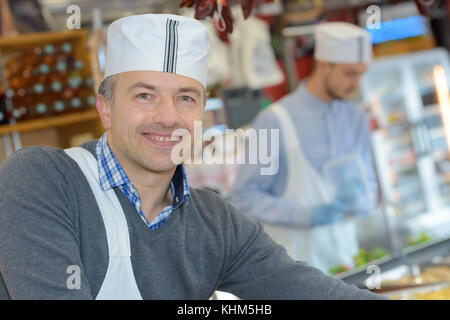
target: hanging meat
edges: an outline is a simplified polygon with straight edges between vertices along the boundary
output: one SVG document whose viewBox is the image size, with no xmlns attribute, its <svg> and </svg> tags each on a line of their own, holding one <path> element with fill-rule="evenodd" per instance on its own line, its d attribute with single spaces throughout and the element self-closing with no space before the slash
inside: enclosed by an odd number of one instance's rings
<svg viewBox="0 0 450 320">
<path fill-rule="evenodd" d="M 241 6 L 244 18 L 246 19 L 251 15 L 254 4 L 254 0 L 241 0 Z"/>
<path fill-rule="evenodd" d="M 195 7 L 195 18 L 199 20 L 204 19 L 208 17 L 213 17 L 217 12 L 218 18 L 218 23 L 219 32 L 232 33 L 233 29 L 233 18 L 230 6 L 230 0 L 180 0 L 180 8 L 189 7 Z M 250 16 L 255 5 L 255 0 L 240 0 L 240 2 L 244 18 L 246 19 Z"/>
</svg>

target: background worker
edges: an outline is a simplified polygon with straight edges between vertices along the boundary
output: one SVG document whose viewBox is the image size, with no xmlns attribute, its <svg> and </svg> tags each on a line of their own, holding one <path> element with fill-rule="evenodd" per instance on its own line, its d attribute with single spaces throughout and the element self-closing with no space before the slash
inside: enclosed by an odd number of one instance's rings
<svg viewBox="0 0 450 320">
<path fill-rule="evenodd" d="M 369 120 L 364 111 L 348 99 L 358 89 L 361 75 L 366 71 L 372 55 L 371 39 L 369 34 L 361 28 L 348 23 L 332 22 L 319 25 L 315 31 L 315 65 L 311 76 L 299 85 L 296 90 L 260 113 L 253 122 L 254 129 L 280 129 L 279 171 L 273 175 L 260 175 L 260 165 L 242 165 L 238 173 L 230 200 L 243 212 L 255 219 L 264 222 L 266 231 L 278 242 L 282 244 L 295 259 L 304 260 L 326 272 L 332 267 L 342 265 L 353 266 L 353 256 L 359 251 L 354 217 L 367 215 L 376 205 L 377 185 L 371 159 Z"/>
</svg>

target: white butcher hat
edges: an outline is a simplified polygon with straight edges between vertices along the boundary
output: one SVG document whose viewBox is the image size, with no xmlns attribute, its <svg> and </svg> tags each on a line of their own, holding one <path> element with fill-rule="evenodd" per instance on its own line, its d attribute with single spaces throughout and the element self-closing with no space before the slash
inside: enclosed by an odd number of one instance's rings
<svg viewBox="0 0 450 320">
<path fill-rule="evenodd" d="M 109 26 L 107 36 L 107 47 L 105 71 L 105 77 L 128 71 L 156 71 L 173 73 L 192 78 L 199 81 L 205 88 L 207 75 L 207 59 L 209 48 L 209 33 L 201 22 L 194 19 L 176 15 L 166 14 L 142 14 L 122 18 L 115 21 Z"/>
<path fill-rule="evenodd" d="M 340 63 L 344 64 L 349 63 L 369 63 L 372 58 L 372 52 L 371 35 L 363 29 L 353 24 L 342 22 L 326 22 L 318 25 L 315 30 L 315 51 L 314 56 L 315 60 L 323 60 L 332 63 Z"/>
</svg>

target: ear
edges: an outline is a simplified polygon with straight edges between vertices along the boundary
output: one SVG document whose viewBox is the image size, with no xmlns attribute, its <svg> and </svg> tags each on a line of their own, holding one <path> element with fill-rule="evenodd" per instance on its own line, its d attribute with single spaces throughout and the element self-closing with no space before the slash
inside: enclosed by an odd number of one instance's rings
<svg viewBox="0 0 450 320">
<path fill-rule="evenodd" d="M 111 128 L 111 107 L 109 103 L 106 98 L 103 95 L 99 94 L 97 95 L 96 106 L 99 114 L 103 127 L 107 130 Z"/>
<path fill-rule="evenodd" d="M 322 60 L 317 60 L 316 63 L 316 68 L 321 72 L 325 71 L 329 66 L 329 65 L 326 61 Z"/>
</svg>

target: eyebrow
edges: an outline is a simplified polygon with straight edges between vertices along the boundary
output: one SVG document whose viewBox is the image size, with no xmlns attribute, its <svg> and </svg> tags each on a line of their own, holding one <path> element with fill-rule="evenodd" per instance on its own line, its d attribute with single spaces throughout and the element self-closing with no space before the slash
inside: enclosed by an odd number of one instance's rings
<svg viewBox="0 0 450 320">
<path fill-rule="evenodd" d="M 141 82 L 137 82 L 128 88 L 128 92 L 130 92 L 136 89 L 142 88 L 150 90 L 155 90 L 159 89 L 155 86 L 147 83 Z M 189 92 L 193 93 L 201 97 L 201 91 L 194 87 L 182 87 L 177 90 L 178 93 L 182 93 Z"/>
<path fill-rule="evenodd" d="M 130 92 L 134 90 L 135 89 L 143 88 L 145 89 L 154 90 L 157 88 L 154 86 L 143 82 L 139 82 L 134 84 L 128 88 L 128 92 Z"/>
<path fill-rule="evenodd" d="M 183 87 L 178 90 L 179 93 L 190 92 L 195 94 L 199 96 L 200 98 L 201 96 L 201 91 L 194 87 Z"/>
</svg>

